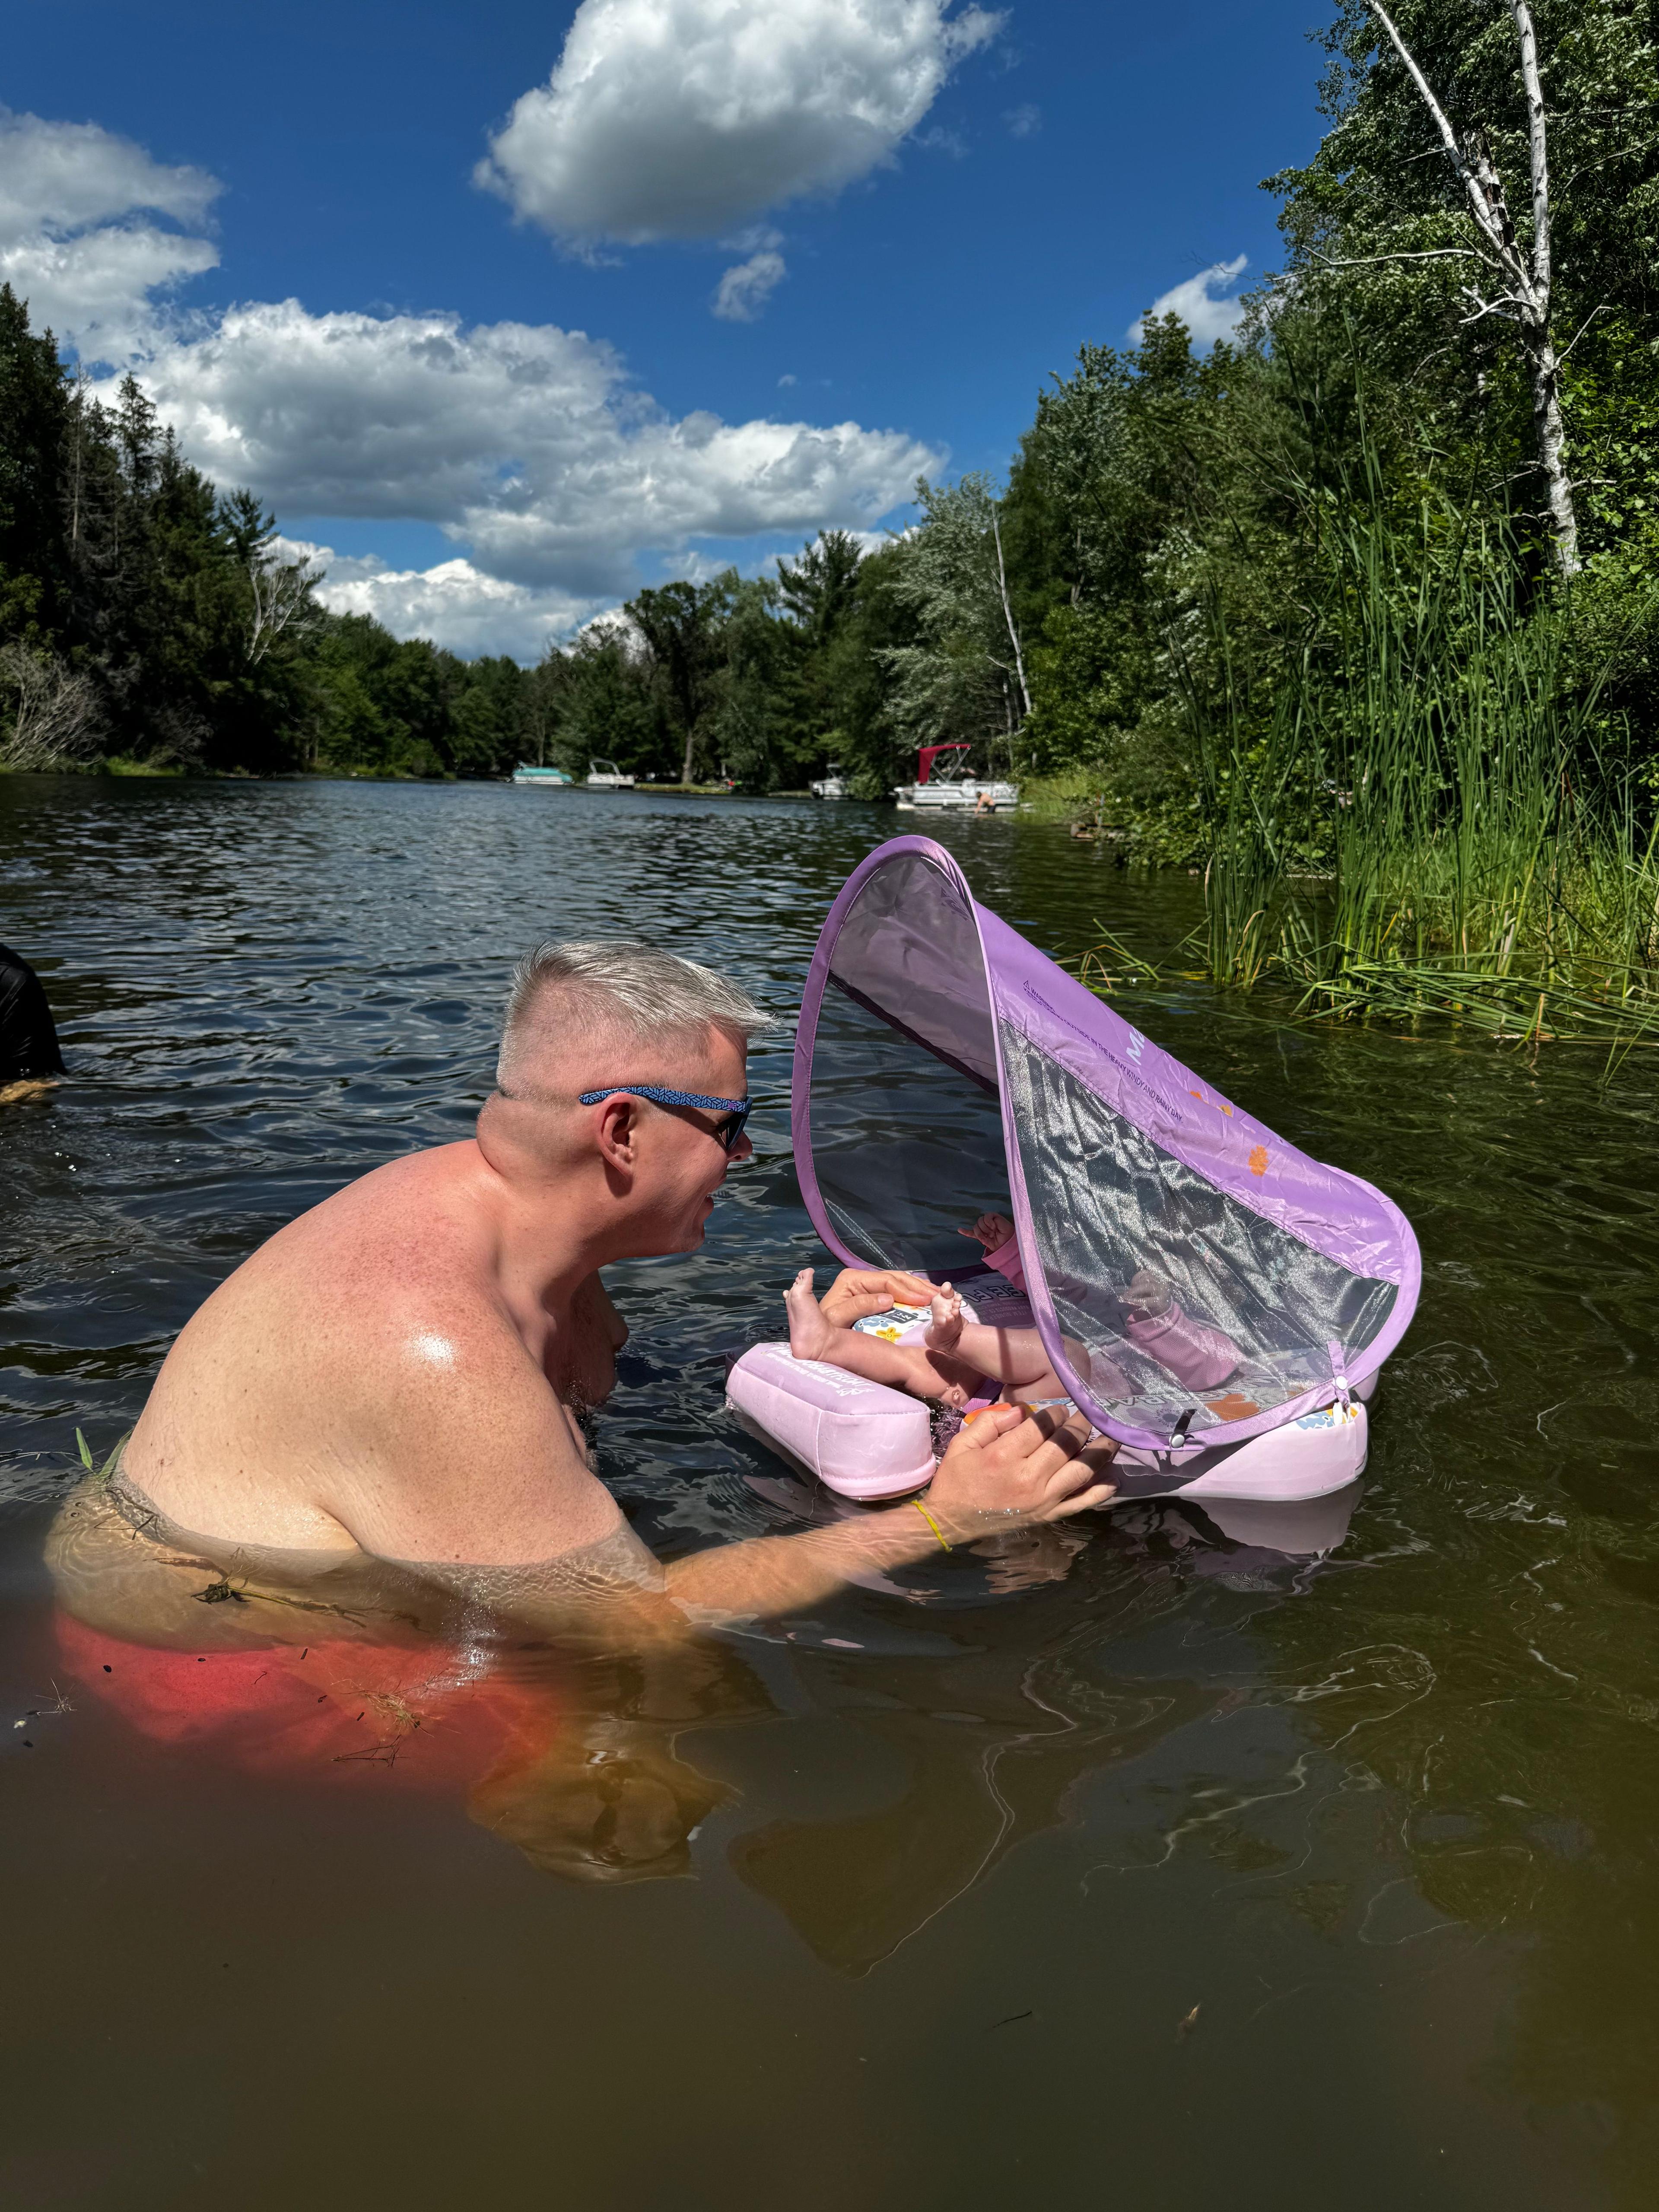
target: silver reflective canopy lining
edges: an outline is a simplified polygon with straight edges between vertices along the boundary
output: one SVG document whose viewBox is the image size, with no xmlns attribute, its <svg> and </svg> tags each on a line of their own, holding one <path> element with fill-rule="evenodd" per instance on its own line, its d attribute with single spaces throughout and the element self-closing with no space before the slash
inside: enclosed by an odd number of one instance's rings
<svg viewBox="0 0 1659 2212">
<path fill-rule="evenodd" d="M 867 1262 L 946 1276 L 975 1262 L 979 1248 L 957 1232 L 985 1209 L 1007 1206 L 1008 1182 L 988 991 L 975 927 L 956 885 L 924 859 L 908 855 L 874 873 L 859 895 L 836 939 L 813 1051 L 810 1112 L 814 1170 L 829 1217 L 848 1249 Z"/>
<path fill-rule="evenodd" d="M 1374 1340 L 1394 1307 L 1395 1285 L 1358 1276 L 1242 1205 L 1159 1147 L 1032 1043 L 1014 1024 L 1004 1022 L 1000 1037 L 1040 1267 L 1063 1328 L 1085 1350 L 1085 1364 L 1071 1363 L 1103 1406 L 1128 1422 L 1165 1431 L 1190 1407 L 1193 1431 L 1243 1417 L 1237 1401 L 1265 1413 L 1331 1379 L 1333 1339 L 1351 1356 Z M 1236 1370 L 1210 1390 L 1194 1390 L 1127 1338 L 1126 1292 L 1132 1277 L 1144 1268 L 1161 1278 L 1185 1316 L 1231 1338 L 1240 1356 Z M 1223 1413 L 1204 1402 L 1224 1395 L 1235 1402 Z"/>
</svg>

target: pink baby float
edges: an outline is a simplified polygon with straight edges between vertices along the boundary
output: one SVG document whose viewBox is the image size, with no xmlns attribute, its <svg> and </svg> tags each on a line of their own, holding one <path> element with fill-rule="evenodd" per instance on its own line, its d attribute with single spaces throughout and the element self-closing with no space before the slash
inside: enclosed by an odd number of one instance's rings
<svg viewBox="0 0 1659 2212">
<path fill-rule="evenodd" d="M 1037 1328 L 1056 1376 L 1099 1431 L 1118 1441 L 1118 1500 L 1165 1495 L 1288 1504 L 1327 1496 L 1354 1482 L 1366 1463 L 1367 1400 L 1418 1303 L 1421 1261 L 1412 1227 L 1387 1196 L 1358 1176 L 1310 1159 L 1201 1081 L 975 900 L 952 857 L 933 841 L 908 836 L 884 844 L 854 870 L 830 910 L 809 970 L 794 1052 L 792 1120 L 795 1161 L 806 1210 L 826 1246 L 848 1265 L 901 1268 L 957 1285 L 981 1322 Z M 746 1351 L 728 1375 L 728 1403 L 775 1449 L 845 1498 L 869 1502 L 905 1495 L 926 1485 L 935 1468 L 937 1408 L 771 1342 Z M 1015 1237 L 981 1260 L 958 1232 L 965 1220 L 1011 1204 Z M 926 1318 L 900 1311 L 862 1326 L 919 1333 Z"/>
</svg>

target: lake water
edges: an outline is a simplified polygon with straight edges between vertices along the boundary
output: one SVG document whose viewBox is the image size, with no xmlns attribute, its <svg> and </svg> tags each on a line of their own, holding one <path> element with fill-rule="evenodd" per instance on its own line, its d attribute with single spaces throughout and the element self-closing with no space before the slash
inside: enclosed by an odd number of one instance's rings
<svg viewBox="0 0 1659 2212">
<path fill-rule="evenodd" d="M 1316 1558 L 1236 1540 L 1193 1508 L 1136 1506 L 986 1560 L 952 1560 L 669 1661 L 553 1663 L 559 1743 L 508 1795 L 401 1761 L 265 1754 L 257 1728 L 137 1708 L 97 1667 L 70 1674 L 41 1555 L 49 1522 L 76 1478 L 76 1427 L 101 1455 L 133 1420 L 171 1338 L 207 1291 L 279 1224 L 393 1153 L 464 1134 L 487 1087 L 507 964 L 533 936 L 637 931 L 728 970 L 788 1017 L 827 902 L 860 855 L 915 819 L 871 808 L 459 787 L 0 779 L 0 938 L 36 962 L 58 1012 L 72 1079 L 43 1101 L 0 1109 L 0 1786 L 4 1787 L 0 2199 L 27 2208 L 417 2207 L 483 2203 L 880 2212 L 1045 2204 L 1645 2207 L 1655 2193 L 1659 1867 L 1659 1195 L 1651 1060 L 1300 1027 L 1181 979 L 1176 943 L 1197 916 L 1192 883 L 1138 883 L 1053 828 L 1007 818 L 942 825 L 980 897 L 1054 953 L 1074 956 L 1103 923 L 1165 964 L 1164 989 L 1126 1003 L 1155 1036 L 1301 1146 L 1382 1183 L 1413 1218 L 1425 1258 L 1421 1311 L 1373 1407 L 1371 1465 L 1344 1541 Z M 756 1162 L 732 1176 L 699 1255 L 614 1271 L 633 1338 L 597 1437 L 601 1472 L 661 1552 L 791 1526 L 780 1469 L 722 1411 L 723 1352 L 779 1329 L 781 1287 L 817 1249 L 787 1155 L 787 1031 L 754 1063 Z"/>
</svg>

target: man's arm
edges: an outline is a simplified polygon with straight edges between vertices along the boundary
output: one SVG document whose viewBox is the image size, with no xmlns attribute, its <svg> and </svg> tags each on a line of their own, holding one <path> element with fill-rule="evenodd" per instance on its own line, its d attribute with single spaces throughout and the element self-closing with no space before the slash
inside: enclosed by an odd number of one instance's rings
<svg viewBox="0 0 1659 2212">
<path fill-rule="evenodd" d="M 951 1443 L 919 1511 L 913 1502 L 794 1535 L 753 1539 L 695 1555 L 664 1570 L 629 1529 L 615 1500 L 587 1467 L 570 1422 L 542 1373 L 509 1329 L 465 1340 L 435 1328 L 416 1343 L 447 1345 L 447 1358 L 412 1354 L 384 1378 L 373 1453 L 363 1453 L 329 1507 L 363 1549 L 526 1624 L 551 1627 L 605 1596 L 635 1601 L 656 1592 L 696 1619 L 768 1616 L 813 1602 L 861 1573 L 904 1565 L 1024 1521 L 1058 1519 L 1104 1502 L 1114 1488 L 1103 1472 L 1110 1446 L 1083 1452 L 1091 1432 L 1084 1417 L 994 1406 L 977 1416 Z"/>
<path fill-rule="evenodd" d="M 665 1584 L 669 1597 L 695 1618 L 773 1616 L 817 1601 L 864 1572 L 910 1564 L 1025 1523 L 1061 1519 L 1104 1504 L 1115 1492 L 1104 1470 L 1115 1447 L 1104 1445 L 1085 1451 L 1091 1429 L 1080 1414 L 1062 1420 L 1054 1408 L 1026 1416 L 1015 1406 L 989 1407 L 961 1431 L 948 1449 L 927 1492 L 915 1500 L 798 1535 L 754 1539 L 696 1554 L 668 1568 Z"/>
<path fill-rule="evenodd" d="M 451 1554 L 434 1558 L 432 1547 L 385 1553 L 409 1571 L 529 1627 L 565 1632 L 626 1614 L 628 1635 L 648 1638 L 679 1632 L 684 1624 L 772 1617 L 819 1601 L 860 1575 L 910 1565 L 1030 1522 L 1057 1520 L 1103 1504 L 1115 1490 L 1105 1471 L 1112 1447 L 1088 1449 L 1089 1426 L 1080 1415 L 1063 1420 L 1054 1408 L 1025 1417 L 1017 1407 L 996 1407 L 985 1411 L 953 1442 L 921 1505 L 915 1499 L 800 1534 L 751 1539 L 708 1549 L 664 1568 L 628 1526 L 610 1493 L 583 1468 L 580 1476 L 595 1495 L 584 1500 L 609 1523 L 574 1541 L 560 1540 L 560 1520 L 538 1512 L 508 1528 L 481 1509 L 467 1530 L 455 1530 Z"/>
</svg>

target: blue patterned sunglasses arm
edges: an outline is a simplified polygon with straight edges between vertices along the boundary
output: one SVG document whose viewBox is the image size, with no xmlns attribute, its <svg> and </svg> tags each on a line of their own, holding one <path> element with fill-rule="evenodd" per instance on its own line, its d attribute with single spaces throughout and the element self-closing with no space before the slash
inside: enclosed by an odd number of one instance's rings
<svg viewBox="0 0 1659 2212">
<path fill-rule="evenodd" d="M 579 1095 L 579 1103 L 589 1106 L 618 1093 L 638 1097 L 665 1106 L 689 1106 L 720 1113 L 725 1117 L 714 1133 L 729 1158 L 742 1136 L 752 1107 L 750 1098 L 732 1099 L 650 1085 L 623 1085 L 610 1086 Z"/>
<path fill-rule="evenodd" d="M 622 1093 L 640 1097 L 659 1103 L 672 1105 L 687 1105 L 711 1110 L 748 1114 L 751 1103 L 749 1098 L 737 1099 L 692 1093 L 657 1086 L 623 1083 L 580 1094 L 578 1103 L 586 1106 L 599 1103 L 607 1097 Z"/>
</svg>

